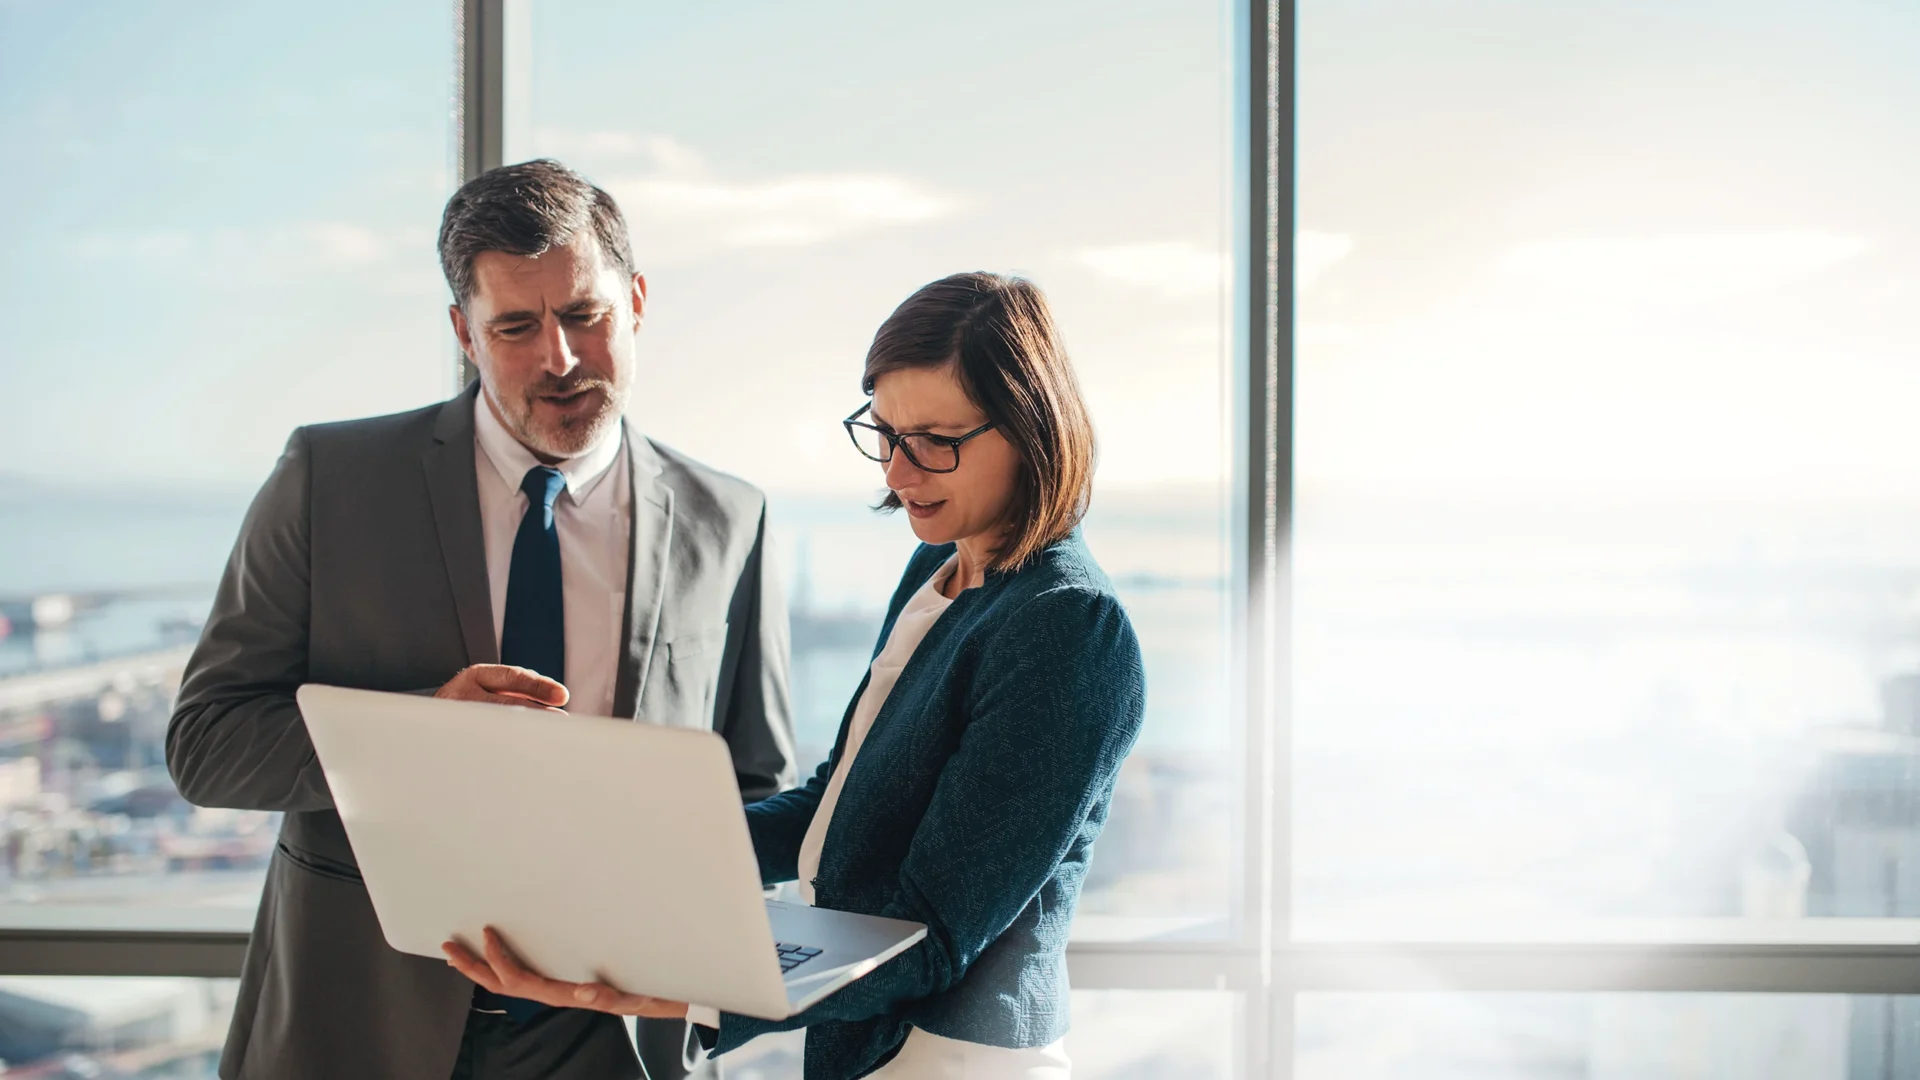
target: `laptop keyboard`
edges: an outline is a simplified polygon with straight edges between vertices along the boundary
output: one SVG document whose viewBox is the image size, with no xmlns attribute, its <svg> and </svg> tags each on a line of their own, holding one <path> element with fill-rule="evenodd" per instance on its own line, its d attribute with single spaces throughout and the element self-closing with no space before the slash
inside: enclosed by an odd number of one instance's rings
<svg viewBox="0 0 1920 1080">
<path fill-rule="evenodd" d="M 802 964 L 822 954 L 823 950 L 806 946 L 776 942 L 776 951 L 783 974 L 790 972 Z"/>
</svg>

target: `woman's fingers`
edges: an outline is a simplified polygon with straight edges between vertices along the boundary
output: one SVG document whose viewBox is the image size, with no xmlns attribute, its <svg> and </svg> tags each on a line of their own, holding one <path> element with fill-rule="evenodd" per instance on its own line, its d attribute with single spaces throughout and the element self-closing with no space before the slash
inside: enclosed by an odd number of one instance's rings
<svg viewBox="0 0 1920 1080">
<path fill-rule="evenodd" d="M 482 955 L 476 956 L 471 949 L 454 940 L 442 944 L 451 966 L 488 991 L 559 1007 L 585 1008 L 615 1014 L 674 1020 L 686 1016 L 686 1004 L 625 992 L 603 982 L 574 983 L 548 978 L 526 967 L 496 930 L 488 926 L 484 932 Z"/>
<path fill-rule="evenodd" d="M 576 985 L 574 993 L 576 1006 L 622 1015 L 629 1015 L 655 1019 L 678 1019 L 686 1016 L 687 1008 L 685 1003 L 625 992 L 602 982 Z"/>
<path fill-rule="evenodd" d="M 456 941 L 443 942 L 442 948 L 448 959 L 449 964 L 472 981 L 493 993 L 501 993 L 500 982 L 492 968 L 463 944 Z"/>
<path fill-rule="evenodd" d="M 484 932 L 484 955 L 504 989 L 498 992 L 551 1005 L 566 1006 L 576 1004 L 573 984 L 545 977 L 526 967 L 494 928 L 488 926 Z"/>
<path fill-rule="evenodd" d="M 575 1003 L 580 1006 L 605 1011 L 636 1015 L 650 1000 L 638 995 L 626 994 L 605 983 L 583 983 L 574 985 L 572 993 Z"/>
<path fill-rule="evenodd" d="M 563 1007 L 576 1004 L 571 995 L 572 985 L 543 977 L 527 969 L 510 950 L 496 931 L 490 927 L 485 930 L 482 953 L 478 956 L 468 947 L 456 941 L 444 942 L 442 947 L 450 965 L 477 984 L 491 992 Z"/>
</svg>

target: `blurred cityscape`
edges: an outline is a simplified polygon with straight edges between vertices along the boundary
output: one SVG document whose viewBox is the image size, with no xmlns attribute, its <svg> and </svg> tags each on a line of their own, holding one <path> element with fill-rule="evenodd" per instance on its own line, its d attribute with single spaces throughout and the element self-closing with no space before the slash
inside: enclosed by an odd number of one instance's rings
<svg viewBox="0 0 1920 1080">
<path fill-rule="evenodd" d="M 19 1080 L 214 1080 L 219 1051 L 234 1004 L 235 981 L 164 978 L 0 977 L 0 1075 Z"/>
</svg>

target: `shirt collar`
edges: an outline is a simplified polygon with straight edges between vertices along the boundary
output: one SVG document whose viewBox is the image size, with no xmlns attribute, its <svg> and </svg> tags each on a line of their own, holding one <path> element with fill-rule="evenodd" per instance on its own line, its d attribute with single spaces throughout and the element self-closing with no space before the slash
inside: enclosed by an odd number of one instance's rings
<svg viewBox="0 0 1920 1080">
<path fill-rule="evenodd" d="M 487 403 L 487 391 L 483 386 L 475 397 L 475 433 L 477 442 L 499 476 L 512 489 L 518 492 L 528 471 L 543 464 L 507 430 Z M 576 506 L 584 505 L 617 461 L 623 442 L 624 421 L 613 426 L 599 441 L 582 453 L 552 466 L 562 474 L 568 495 Z"/>
<path fill-rule="evenodd" d="M 916 598 L 910 602 L 910 607 L 916 610 L 948 605 L 953 601 L 943 593 L 944 584 L 958 571 L 958 552 L 949 557 L 921 587 Z"/>
</svg>

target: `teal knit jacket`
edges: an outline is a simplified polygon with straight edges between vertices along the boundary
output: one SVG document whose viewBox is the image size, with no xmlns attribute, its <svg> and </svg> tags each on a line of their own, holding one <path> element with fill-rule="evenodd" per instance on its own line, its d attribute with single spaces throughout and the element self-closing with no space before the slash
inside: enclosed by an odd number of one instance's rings
<svg viewBox="0 0 1920 1080">
<path fill-rule="evenodd" d="M 1133 746 L 1144 718 L 1145 681 L 1137 637 L 1111 586 L 1076 532 L 1012 573 L 990 573 L 982 586 L 963 592 L 939 618 L 905 666 L 851 768 L 825 838 L 815 889 L 818 906 L 924 923 L 930 930 L 921 942 L 811 1009 L 778 1023 L 725 1013 L 719 1029 L 697 1029 L 709 1051 L 722 1054 L 762 1034 L 806 1027 L 805 1080 L 853 1080 L 879 1068 L 899 1050 L 911 1025 L 948 1038 L 1008 1047 L 1046 1046 L 1064 1034 L 1070 1021 L 1065 951 L 1071 919 L 1122 761 Z M 803 785 L 751 805 L 746 811 L 763 881 L 769 884 L 796 879 L 799 849 L 842 752 L 854 707 L 850 702 L 831 755 Z M 908 563 L 874 648 L 877 656 L 907 600 L 944 564 L 954 547 L 922 545 Z"/>
</svg>

